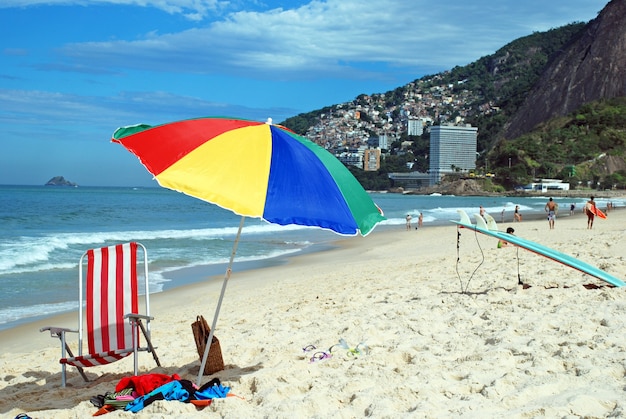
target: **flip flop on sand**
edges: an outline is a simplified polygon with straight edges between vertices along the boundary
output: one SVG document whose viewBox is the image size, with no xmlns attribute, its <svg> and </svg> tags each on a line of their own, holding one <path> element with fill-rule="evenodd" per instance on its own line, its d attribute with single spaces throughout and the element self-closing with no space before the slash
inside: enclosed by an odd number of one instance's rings
<svg viewBox="0 0 626 419">
<path fill-rule="evenodd" d="M 311 344 L 304 347 L 302 349 L 305 354 L 307 354 L 311 352 L 316 351 L 312 356 L 313 357 L 309 358 L 310 363 L 318 362 L 332 357 L 332 354 L 328 351 L 317 351 L 316 352 L 317 348 L 316 346 Z"/>
<path fill-rule="evenodd" d="M 354 357 L 366 354 L 369 352 L 369 348 L 364 342 L 360 342 L 355 348 L 351 348 L 343 338 L 341 338 L 338 344 L 333 345 L 328 351 L 332 353 L 335 348 L 338 347 L 347 350 L 346 354 L 349 356 Z"/>
<path fill-rule="evenodd" d="M 330 352 L 324 351 L 319 351 L 314 353 L 312 357 L 310 359 L 310 363 L 318 362 L 324 360 L 329 359 L 333 356 Z"/>
<path fill-rule="evenodd" d="M 304 353 L 310 352 L 318 348 L 316 346 L 311 344 L 304 347 L 302 349 Z"/>
</svg>

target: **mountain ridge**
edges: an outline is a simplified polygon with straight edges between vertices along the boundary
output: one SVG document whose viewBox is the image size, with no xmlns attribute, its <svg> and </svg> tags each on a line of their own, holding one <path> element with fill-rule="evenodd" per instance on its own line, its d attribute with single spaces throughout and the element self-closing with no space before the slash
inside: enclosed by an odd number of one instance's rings
<svg viewBox="0 0 626 419">
<path fill-rule="evenodd" d="M 567 115 L 587 103 L 597 100 L 626 96 L 626 33 L 626 3 L 622 0 L 612 0 L 564 49 L 547 64 L 538 80 L 530 91 L 521 107 L 508 121 L 503 134 L 504 138 L 515 138 L 530 131 L 540 123 L 558 116 Z"/>
</svg>

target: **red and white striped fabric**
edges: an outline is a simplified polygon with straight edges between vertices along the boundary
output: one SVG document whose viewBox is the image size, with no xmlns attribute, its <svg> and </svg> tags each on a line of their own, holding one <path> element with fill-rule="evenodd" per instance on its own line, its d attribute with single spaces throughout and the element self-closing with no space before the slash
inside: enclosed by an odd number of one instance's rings
<svg viewBox="0 0 626 419">
<path fill-rule="evenodd" d="M 87 251 L 86 306 L 86 334 L 89 353 L 70 358 L 64 358 L 59 362 L 75 366 L 86 367 L 107 364 L 118 360 L 133 352 L 134 329 L 128 319 L 124 319 L 125 314 L 138 313 L 137 249 L 137 244 L 133 242 Z"/>
</svg>

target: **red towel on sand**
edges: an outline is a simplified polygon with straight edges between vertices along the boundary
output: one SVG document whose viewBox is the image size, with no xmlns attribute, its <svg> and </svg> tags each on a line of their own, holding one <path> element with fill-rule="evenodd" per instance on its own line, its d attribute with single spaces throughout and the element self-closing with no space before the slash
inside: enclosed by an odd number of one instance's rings
<svg viewBox="0 0 626 419">
<path fill-rule="evenodd" d="M 134 388 L 140 397 L 147 394 L 153 390 L 172 381 L 179 380 L 182 378 L 177 374 L 170 376 L 163 374 L 151 373 L 153 374 L 147 374 L 136 376 L 122 378 L 116 386 L 115 391 L 118 392 L 127 388 Z"/>
</svg>

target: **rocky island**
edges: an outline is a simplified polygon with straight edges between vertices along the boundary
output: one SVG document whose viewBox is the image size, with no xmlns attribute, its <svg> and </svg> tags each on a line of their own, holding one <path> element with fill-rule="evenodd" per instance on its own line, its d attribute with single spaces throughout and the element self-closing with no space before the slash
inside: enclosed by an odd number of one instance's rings
<svg viewBox="0 0 626 419">
<path fill-rule="evenodd" d="M 47 186 L 64 186 L 77 187 L 78 185 L 77 183 L 71 182 L 67 180 L 62 176 L 56 176 L 52 178 L 44 185 Z"/>
</svg>

